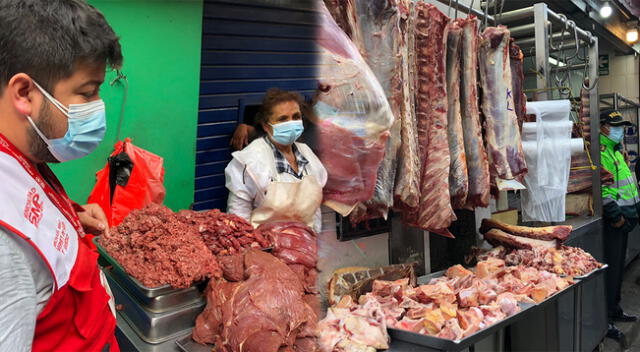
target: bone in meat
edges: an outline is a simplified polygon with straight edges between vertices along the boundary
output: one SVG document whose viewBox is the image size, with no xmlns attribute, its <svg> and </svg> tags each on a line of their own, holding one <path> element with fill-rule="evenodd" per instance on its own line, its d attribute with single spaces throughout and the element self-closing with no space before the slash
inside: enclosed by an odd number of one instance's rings
<svg viewBox="0 0 640 352">
<path fill-rule="evenodd" d="M 484 207 L 489 206 L 490 183 L 489 165 L 482 135 L 482 130 L 478 105 L 477 86 L 477 72 L 478 30 L 478 21 L 473 15 L 466 19 L 458 19 L 463 29 L 462 47 L 461 52 L 462 68 L 460 98 L 463 133 L 469 183 L 468 187 L 467 208 Z"/>
<path fill-rule="evenodd" d="M 461 117 L 460 94 L 460 61 L 462 30 L 458 22 L 453 22 L 449 28 L 447 47 L 447 69 L 446 73 L 448 105 L 448 138 L 450 154 L 450 162 L 449 185 L 452 206 L 455 210 L 463 208 L 466 202 L 468 187 L 468 182 L 467 165 L 464 148 L 464 141 Z"/>
<path fill-rule="evenodd" d="M 510 248 L 520 249 L 549 248 L 557 247 L 559 243 L 555 240 L 541 240 L 524 237 L 515 236 L 498 229 L 492 229 L 484 233 L 484 239 L 495 246 L 502 246 Z"/>
<path fill-rule="evenodd" d="M 531 227 L 511 225 L 492 219 L 483 219 L 480 229 L 480 233 L 485 233 L 492 229 L 498 229 L 517 236 L 543 240 L 551 240 L 556 239 L 563 243 L 568 237 L 572 230 L 572 226 L 564 225 L 541 227 Z"/>
<path fill-rule="evenodd" d="M 399 43 L 401 62 L 406 63 L 402 65 L 400 87 L 402 100 L 400 116 L 401 124 L 401 145 L 398 155 L 398 169 L 394 193 L 396 202 L 399 203 L 398 207 L 413 208 L 418 206 L 420 191 L 421 160 L 418 151 L 417 126 L 414 106 L 413 79 L 415 72 L 414 50 L 408 50 L 413 47 L 413 33 L 410 34 L 411 23 L 409 2 L 405 0 L 398 1 L 400 37 Z"/>
<path fill-rule="evenodd" d="M 448 32 L 449 19 L 433 5 L 420 2 L 415 4 L 416 13 L 415 26 L 415 41 L 417 76 L 416 88 L 416 115 L 418 123 L 418 136 L 421 160 L 423 160 L 421 183 L 421 194 L 419 207 L 405 213 L 405 223 L 448 237 L 454 237 L 447 229 L 456 218 L 451 205 L 448 181 L 450 160 L 447 131 L 447 100 L 445 66 L 446 60 L 446 43 Z"/>
<path fill-rule="evenodd" d="M 508 49 L 510 33 L 504 26 L 486 28 L 481 37 L 479 56 L 480 75 L 483 94 L 482 109 L 486 120 L 485 129 L 485 137 L 492 174 L 502 179 L 511 179 L 526 172 L 526 163 L 522 149 L 522 145 L 517 124 L 517 117 L 513 109 L 514 104 L 511 89 L 511 78 Z"/>
</svg>

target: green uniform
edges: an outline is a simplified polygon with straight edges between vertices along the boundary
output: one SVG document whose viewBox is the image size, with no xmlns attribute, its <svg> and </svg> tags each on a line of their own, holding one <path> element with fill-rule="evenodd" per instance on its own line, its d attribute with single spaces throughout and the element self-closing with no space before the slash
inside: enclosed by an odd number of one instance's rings
<svg viewBox="0 0 640 352">
<path fill-rule="evenodd" d="M 600 133 L 601 155 L 601 166 L 614 175 L 614 183 L 611 185 L 602 185 L 603 212 L 603 216 L 606 222 L 610 224 L 617 223 L 622 215 L 629 220 L 637 220 L 640 206 L 640 199 L 635 181 L 621 151 L 620 145 L 606 136 Z"/>
</svg>

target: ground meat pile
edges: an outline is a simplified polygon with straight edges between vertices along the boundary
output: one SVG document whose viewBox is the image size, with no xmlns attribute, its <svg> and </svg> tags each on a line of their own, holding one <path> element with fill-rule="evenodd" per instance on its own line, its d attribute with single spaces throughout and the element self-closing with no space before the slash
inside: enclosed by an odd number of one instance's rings
<svg viewBox="0 0 640 352">
<path fill-rule="evenodd" d="M 225 267 L 225 279 L 211 279 L 206 290 L 207 305 L 204 311 L 197 317 L 192 336 L 194 340 L 200 343 L 214 343 L 216 352 L 244 351 L 249 352 L 262 352 L 299 351 L 312 352 L 317 351 L 316 329 L 317 315 L 307 301 L 315 296 L 306 294 L 302 282 L 295 273 L 280 260 L 271 254 L 258 250 L 250 249 L 241 254 L 223 258 L 229 261 Z"/>
<path fill-rule="evenodd" d="M 244 219 L 234 214 L 230 214 L 224 213 L 216 209 L 204 212 L 199 212 L 188 210 L 179 211 L 177 215 L 178 219 L 188 225 L 195 226 L 210 250 L 217 256 L 223 256 L 237 254 L 248 248 L 270 248 L 271 242 L 260 234 L 254 232 L 253 226 Z"/>
<path fill-rule="evenodd" d="M 156 287 L 168 284 L 176 288 L 188 287 L 195 282 L 210 277 L 221 277 L 221 271 L 216 258 L 206 245 L 196 228 L 186 224 L 182 221 L 169 209 L 160 205 L 152 204 L 143 209 L 132 211 L 119 226 L 111 229 L 109 234 L 104 235 L 99 242 L 113 258 L 120 263 L 129 274 L 148 287 Z"/>
</svg>

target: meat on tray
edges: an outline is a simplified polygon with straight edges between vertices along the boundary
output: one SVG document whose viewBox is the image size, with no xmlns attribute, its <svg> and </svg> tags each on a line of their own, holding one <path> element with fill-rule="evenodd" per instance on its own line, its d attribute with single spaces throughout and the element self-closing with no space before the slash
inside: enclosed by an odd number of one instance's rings
<svg viewBox="0 0 640 352">
<path fill-rule="evenodd" d="M 449 183 L 450 158 L 447 127 L 447 117 L 446 62 L 446 45 L 448 34 L 449 18 L 437 9 L 434 5 L 419 2 L 415 4 L 415 18 L 414 41 L 416 54 L 415 63 L 417 75 L 415 93 L 416 114 L 420 157 L 423 162 L 422 170 L 419 207 L 403 211 L 404 221 L 410 225 L 449 237 L 453 237 L 447 228 L 456 217 L 451 206 Z"/>
<path fill-rule="evenodd" d="M 502 259 L 509 265 L 523 265 L 533 267 L 539 270 L 545 270 L 560 275 L 566 275 L 572 277 L 586 275 L 603 266 L 588 253 L 581 249 L 576 247 L 563 246 L 557 248 L 512 249 L 499 246 L 479 256 L 479 259 L 485 259 L 492 257 Z"/>
<path fill-rule="evenodd" d="M 190 286 L 194 282 L 210 277 L 220 277 L 221 272 L 214 254 L 208 249 L 199 233 L 191 226 L 187 226 L 177 218 L 171 210 L 163 206 L 153 203 L 144 209 L 132 211 L 119 226 L 112 228 L 110 232 L 101 237 L 100 243 L 113 258 L 120 263 L 127 272 L 147 287 L 156 287 L 168 284 L 176 288 L 182 288 Z"/>
<path fill-rule="evenodd" d="M 186 225 L 191 226 L 200 234 L 211 251 L 217 256 L 232 255 L 240 252 L 248 248 L 267 248 L 271 246 L 271 241 L 260 234 L 255 232 L 253 226 L 244 219 L 234 214 L 228 214 L 216 209 L 200 212 L 189 210 L 183 210 L 177 213 L 177 219 Z"/>
<path fill-rule="evenodd" d="M 449 185 L 452 207 L 455 209 L 460 209 L 464 207 L 467 201 L 468 183 L 468 176 L 461 113 L 460 91 L 461 67 L 461 47 L 462 43 L 463 29 L 460 25 L 460 21 L 453 21 L 449 27 L 446 58 L 447 62 L 446 77 L 448 104 L 448 138 L 450 154 L 450 162 Z"/>
<path fill-rule="evenodd" d="M 192 334 L 193 339 L 199 343 L 214 343 L 217 351 L 275 352 L 282 351 L 317 351 L 316 332 L 317 316 L 313 307 L 308 304 L 303 284 L 293 271 L 280 260 L 268 253 L 254 249 L 250 249 L 239 255 L 243 259 L 235 263 L 239 266 L 234 272 L 244 271 L 245 277 L 240 281 L 228 281 L 224 279 L 211 280 L 206 290 L 207 305 L 204 311 L 198 316 Z"/>
<path fill-rule="evenodd" d="M 501 179 L 512 179 L 519 175 L 526 173 L 527 168 L 522 145 L 511 89 L 512 80 L 509 59 L 509 46 L 510 32 L 503 26 L 485 28 L 481 38 L 479 56 L 479 62 L 482 93 L 482 110 L 485 117 L 485 141 L 487 146 L 490 167 L 493 175 Z"/>
<path fill-rule="evenodd" d="M 532 227 L 511 225 L 492 219 L 483 219 L 479 231 L 481 233 L 485 233 L 492 229 L 498 229 L 519 237 L 527 237 L 532 239 L 547 240 L 556 240 L 563 242 L 568 238 L 572 230 L 572 226 L 567 225 L 563 225 L 543 227 Z"/>
<path fill-rule="evenodd" d="M 318 253 L 317 237 L 314 231 L 305 224 L 297 222 L 273 222 L 260 225 L 256 230 L 256 234 L 258 234 L 265 238 L 269 238 L 273 244 L 272 254 L 289 266 L 289 267 L 300 279 L 303 283 L 307 293 L 314 294 L 318 293 L 316 286 Z"/>
<path fill-rule="evenodd" d="M 524 249 L 531 249 L 539 247 L 542 248 L 550 248 L 558 246 L 558 241 L 554 239 L 550 240 L 545 240 L 516 236 L 498 229 L 493 228 L 483 234 L 485 240 L 495 246 L 503 246 L 511 248 Z"/>
<path fill-rule="evenodd" d="M 526 266 L 507 266 L 504 260 L 496 258 L 490 258 L 480 262 L 475 268 L 467 269 L 459 265 L 449 268 L 442 277 L 433 279 L 427 284 L 415 287 L 409 284 L 409 278 L 392 281 L 375 280 L 370 292 L 360 296 L 357 302 L 349 296 L 344 296 L 340 302 L 329 311 L 345 307 L 358 312 L 366 317 L 384 317 L 384 322 L 378 320 L 371 324 L 373 329 L 381 325 L 452 340 L 460 340 L 521 311 L 519 303 L 531 303 L 540 302 L 571 285 L 573 281 L 549 272 Z M 321 346 L 325 340 L 340 341 L 340 327 L 348 319 L 331 316 L 319 323 Z M 368 346 L 385 340 L 380 337 L 369 341 Z M 381 313 L 366 313 L 371 310 L 375 312 L 381 309 Z M 371 331 L 371 336 L 377 336 Z"/>
<path fill-rule="evenodd" d="M 468 18 L 457 20 L 463 30 L 461 54 L 462 70 L 461 78 L 460 99 L 465 152 L 466 157 L 469 183 L 467 199 L 467 207 L 472 209 L 476 207 L 488 207 L 490 194 L 490 179 L 488 158 L 483 139 L 478 103 L 477 80 L 478 60 L 477 56 L 478 48 L 478 21 L 473 15 Z"/>
</svg>

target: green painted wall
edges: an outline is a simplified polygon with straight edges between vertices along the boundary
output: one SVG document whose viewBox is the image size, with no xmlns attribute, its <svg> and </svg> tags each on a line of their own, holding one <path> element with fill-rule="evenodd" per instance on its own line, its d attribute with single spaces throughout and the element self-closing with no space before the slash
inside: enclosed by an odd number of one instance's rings
<svg viewBox="0 0 640 352">
<path fill-rule="evenodd" d="M 101 10 L 121 40 L 124 58 L 123 72 L 128 77 L 129 87 L 122 126 L 121 138 L 130 137 L 136 145 L 162 156 L 165 160 L 165 186 L 167 190 L 165 204 L 175 210 L 186 208 L 193 202 L 195 165 L 195 146 L 198 112 L 202 22 L 202 0 L 167 1 L 149 0 L 88 0 L 92 5 Z M 106 101 L 108 129 L 105 139 L 94 153 L 85 158 L 55 166 L 54 170 L 66 188 L 71 198 L 80 203 L 85 202 L 95 183 L 95 172 L 102 168 L 113 149 L 124 93 L 124 85 L 108 85 L 116 75 L 110 71 L 101 90 L 102 98 Z"/>
</svg>

